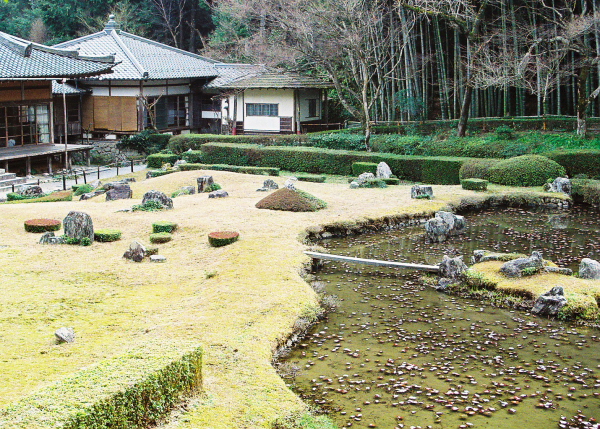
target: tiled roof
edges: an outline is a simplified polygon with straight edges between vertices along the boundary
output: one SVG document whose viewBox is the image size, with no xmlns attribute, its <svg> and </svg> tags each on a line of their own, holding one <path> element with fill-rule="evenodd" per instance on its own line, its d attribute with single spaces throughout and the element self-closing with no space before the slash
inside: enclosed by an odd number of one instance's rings
<svg viewBox="0 0 600 429">
<path fill-rule="evenodd" d="M 208 78 L 218 76 L 214 66 L 217 61 L 122 31 L 112 17 L 103 31 L 56 45 L 57 48 L 77 49 L 86 55 L 113 54 L 120 63 L 114 69 L 114 73 L 106 77 L 112 80 L 139 80 L 146 79 L 155 80 L 185 78 Z"/>
<path fill-rule="evenodd" d="M 270 88 L 289 89 L 322 88 L 330 88 L 334 85 L 327 81 L 316 77 L 308 76 L 290 72 L 279 72 L 262 69 L 249 73 L 244 74 L 240 73 L 236 78 L 224 79 L 215 86 L 213 81 L 207 86 L 223 89 L 266 89 Z M 238 66 L 234 64 L 232 67 Z"/>
<path fill-rule="evenodd" d="M 218 63 L 214 65 L 218 73 L 218 77 L 207 84 L 205 88 L 212 88 L 216 89 L 221 88 L 228 88 L 229 85 L 236 81 L 247 77 L 254 76 L 266 70 L 264 66 L 252 64 L 240 64 Z"/>
<path fill-rule="evenodd" d="M 56 95 L 62 95 L 63 93 L 67 95 L 71 95 L 84 94 L 90 92 L 90 89 L 84 89 L 78 88 L 68 83 L 59 83 L 55 81 L 52 81 L 52 93 Z"/>
<path fill-rule="evenodd" d="M 114 65 L 114 58 L 105 56 L 96 58 L 84 56 L 76 51 L 52 48 L 31 42 L 0 32 L 0 80 L 21 79 L 45 79 L 72 78 L 98 75 L 109 72 Z"/>
</svg>

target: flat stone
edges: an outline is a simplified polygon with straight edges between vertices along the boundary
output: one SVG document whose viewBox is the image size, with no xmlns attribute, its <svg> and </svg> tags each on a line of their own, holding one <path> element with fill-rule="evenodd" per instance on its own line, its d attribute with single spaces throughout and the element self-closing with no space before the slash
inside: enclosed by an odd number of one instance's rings
<svg viewBox="0 0 600 429">
<path fill-rule="evenodd" d="M 224 198 L 229 196 L 227 192 L 223 190 L 217 190 L 209 193 L 208 196 L 210 198 Z"/>
<path fill-rule="evenodd" d="M 75 333 L 73 328 L 67 327 L 61 327 L 55 332 L 55 336 L 57 340 L 58 343 L 70 343 L 74 342 L 75 338 Z"/>
<path fill-rule="evenodd" d="M 106 192 L 106 201 L 111 201 L 125 199 L 132 199 L 132 190 L 128 184 L 116 184 Z"/>
<path fill-rule="evenodd" d="M 555 273 L 563 275 L 571 276 L 573 275 L 573 271 L 572 270 L 568 268 L 554 267 L 550 267 L 546 266 L 545 268 L 544 266 L 544 271 L 548 273 Z"/>
<path fill-rule="evenodd" d="M 151 255 L 150 257 L 150 261 L 156 263 L 161 263 L 166 262 L 167 258 L 165 256 L 159 255 Z"/>
<path fill-rule="evenodd" d="M 541 270 L 544 267 L 545 263 L 540 252 L 533 251 L 531 257 L 525 258 L 518 258 L 507 262 L 502 265 L 500 269 L 501 272 L 508 277 L 522 277 L 524 270 L 532 268 L 537 270 Z"/>
<path fill-rule="evenodd" d="M 42 244 L 47 244 L 52 245 L 63 244 L 65 243 L 65 239 L 61 236 L 55 236 L 55 232 L 45 232 L 40 239 L 39 243 Z"/>
<path fill-rule="evenodd" d="M 600 262 L 589 258 L 584 258 L 581 262 L 579 268 L 579 277 L 583 279 L 593 279 L 595 280 L 600 279 Z"/>
</svg>

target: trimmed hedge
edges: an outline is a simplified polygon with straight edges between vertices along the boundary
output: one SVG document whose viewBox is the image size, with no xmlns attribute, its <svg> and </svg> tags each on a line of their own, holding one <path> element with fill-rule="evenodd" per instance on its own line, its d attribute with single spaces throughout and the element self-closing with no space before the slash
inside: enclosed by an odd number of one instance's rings
<svg viewBox="0 0 600 429">
<path fill-rule="evenodd" d="M 466 190 L 485 191 L 487 190 L 488 181 L 483 179 L 471 178 L 473 179 L 461 179 L 461 187 Z"/>
<path fill-rule="evenodd" d="M 284 147 L 276 146 L 266 147 L 244 144 L 209 143 L 202 146 L 205 160 L 216 163 L 269 167 L 278 167 L 285 170 L 322 174 L 331 174 L 348 176 L 352 175 L 352 164 L 356 162 L 366 162 L 377 163 L 385 161 L 400 179 L 435 184 L 459 184 L 459 171 L 462 164 L 470 158 L 446 157 L 422 157 L 350 151 L 341 151 L 325 149 L 301 147 Z"/>
<path fill-rule="evenodd" d="M 491 182 L 510 186 L 541 186 L 545 184 L 548 179 L 553 179 L 557 177 L 561 177 L 565 175 L 565 168 L 554 161 L 540 155 L 525 155 L 501 161 L 489 169 L 490 179 Z"/>
<path fill-rule="evenodd" d="M 172 234 L 167 232 L 158 232 L 156 233 L 152 233 L 149 238 L 150 242 L 156 244 L 166 243 L 172 240 Z"/>
<path fill-rule="evenodd" d="M 187 395 L 198 390 L 202 383 L 202 350 L 193 344 L 179 341 L 149 345 L 120 356 L 108 359 L 41 390 L 12 405 L 4 411 L 2 422 L 8 427 L 19 429 L 41 428 L 90 429 L 124 428 L 139 429 L 155 426 Z"/>
<path fill-rule="evenodd" d="M 362 162 L 356 162 L 352 164 L 352 174 L 356 176 L 358 176 L 363 173 L 367 172 L 369 173 L 376 174 L 377 170 L 378 163 Z"/>
<path fill-rule="evenodd" d="M 483 179 L 488 180 L 490 176 L 490 168 L 496 165 L 501 160 L 495 159 L 471 159 L 464 162 L 459 171 L 459 175 L 460 179 Z"/>
<path fill-rule="evenodd" d="M 178 172 L 178 170 L 172 169 L 168 170 L 151 170 L 146 173 L 146 177 L 147 179 L 152 178 L 163 176 L 169 174 Z"/>
<path fill-rule="evenodd" d="M 164 154 L 159 153 L 155 154 L 147 156 L 147 168 L 161 168 L 164 163 L 174 164 L 179 158 L 179 156 L 174 154 Z"/>
<path fill-rule="evenodd" d="M 280 168 L 263 167 L 219 164 L 198 164 L 192 163 L 180 165 L 180 171 L 205 170 L 226 171 L 239 173 L 260 175 L 279 176 Z"/>
<path fill-rule="evenodd" d="M 116 229 L 99 229 L 94 231 L 94 240 L 98 242 L 111 242 L 119 240 L 121 238 L 122 232 Z"/>
<path fill-rule="evenodd" d="M 303 175 L 299 175 L 295 176 L 299 181 L 312 182 L 319 183 L 323 183 L 327 180 L 325 176 L 316 175 L 304 174 Z"/>
<path fill-rule="evenodd" d="M 600 178 L 600 150 L 593 150 L 564 151 L 557 151 L 543 154 L 547 157 L 555 161 L 564 167 L 568 176 L 573 177 L 580 174 L 584 174 L 592 178 Z"/>
<path fill-rule="evenodd" d="M 60 220 L 48 219 L 41 218 L 43 219 L 36 219 L 26 220 L 24 223 L 24 227 L 25 231 L 34 233 L 38 233 L 52 231 L 58 231 L 61 227 L 62 224 Z"/>
<path fill-rule="evenodd" d="M 193 150 L 191 151 L 187 151 L 182 153 L 181 155 L 181 159 L 182 159 L 189 163 L 200 163 L 202 160 L 202 151 L 198 150 Z"/>
<path fill-rule="evenodd" d="M 585 203 L 592 205 L 596 207 L 600 207 L 600 180 L 580 179 L 571 179 L 572 187 L 572 196 L 576 199 L 581 200 Z"/>
<path fill-rule="evenodd" d="M 379 179 L 381 180 L 388 185 L 399 185 L 400 181 L 398 178 L 395 178 L 391 177 L 389 178 L 383 178 Z"/>
<path fill-rule="evenodd" d="M 35 198 L 28 198 L 20 200 L 12 200 L 8 199 L 9 195 L 12 194 L 7 194 L 8 201 L 6 202 L 11 204 L 16 203 L 29 203 L 48 202 L 71 201 L 73 197 L 73 193 L 70 189 L 65 191 L 58 191 L 41 197 Z M 18 193 L 14 195 L 19 195 Z"/>
<path fill-rule="evenodd" d="M 233 243 L 239 239 L 239 233 L 231 231 L 218 231 L 216 232 L 212 232 L 208 234 L 208 238 L 209 244 L 213 247 L 221 247 Z"/>
<path fill-rule="evenodd" d="M 225 135 L 203 134 L 184 134 L 186 135 L 173 136 L 170 140 L 167 149 L 175 153 L 181 154 L 190 149 L 195 150 L 199 150 L 203 144 L 213 142 L 236 143 L 242 143 L 258 145 L 288 144 L 293 145 L 298 145 L 305 141 L 308 137 L 307 135 Z"/>
<path fill-rule="evenodd" d="M 157 221 L 159 222 L 154 222 L 152 225 L 152 232 L 155 233 L 162 233 L 160 232 L 172 233 L 178 228 L 178 224 L 173 222 L 167 221 Z"/>
</svg>

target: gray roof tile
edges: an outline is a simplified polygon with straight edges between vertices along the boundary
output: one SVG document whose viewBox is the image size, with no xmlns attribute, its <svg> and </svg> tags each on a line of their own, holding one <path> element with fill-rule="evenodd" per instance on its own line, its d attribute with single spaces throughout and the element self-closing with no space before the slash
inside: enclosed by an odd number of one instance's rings
<svg viewBox="0 0 600 429">
<path fill-rule="evenodd" d="M 291 72 L 281 72 L 262 69 L 254 72 L 243 74 L 240 71 L 238 76 L 227 79 L 217 79 L 209 84 L 208 87 L 214 87 L 224 89 L 249 89 L 253 88 L 260 89 L 274 88 L 287 89 L 322 88 L 330 88 L 334 86 L 331 83 L 323 79 Z M 232 76 L 235 73 L 231 72 Z M 235 64 L 230 66 L 236 66 Z"/>
</svg>

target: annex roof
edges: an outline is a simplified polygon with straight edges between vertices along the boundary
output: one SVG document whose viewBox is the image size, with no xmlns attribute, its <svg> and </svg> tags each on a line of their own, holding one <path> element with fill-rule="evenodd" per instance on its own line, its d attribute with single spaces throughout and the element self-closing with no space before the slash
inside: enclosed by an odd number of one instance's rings
<svg viewBox="0 0 600 429">
<path fill-rule="evenodd" d="M 319 88 L 331 88 L 333 85 L 329 82 L 320 78 L 291 72 L 282 72 L 266 69 L 263 67 L 255 66 L 255 70 L 249 70 L 244 73 L 244 68 L 237 64 L 230 64 L 231 69 L 228 73 L 224 73 L 225 77 L 220 77 L 209 83 L 207 87 L 223 89 L 296 89 Z M 219 71 L 226 67 L 217 66 Z"/>
<path fill-rule="evenodd" d="M 63 93 L 66 95 L 72 95 L 85 94 L 91 91 L 87 89 L 78 88 L 69 83 L 60 83 L 56 81 L 52 81 L 52 93 L 55 95 L 62 95 Z"/>
<path fill-rule="evenodd" d="M 109 73 L 114 66 L 114 57 L 105 55 L 97 57 L 84 56 L 77 51 L 53 48 L 38 44 L 4 33 L 0 31 L 0 80 L 30 79 L 35 80 L 74 78 L 99 75 Z"/>
<path fill-rule="evenodd" d="M 114 73 L 105 78 L 113 80 L 158 80 L 188 78 L 213 78 L 218 76 L 214 66 L 217 61 L 122 31 L 112 14 L 106 26 L 102 31 L 56 45 L 57 48 L 63 48 L 76 49 L 86 55 L 104 55 L 108 53 L 114 54 L 116 59 L 120 62 L 114 69 Z"/>
</svg>

